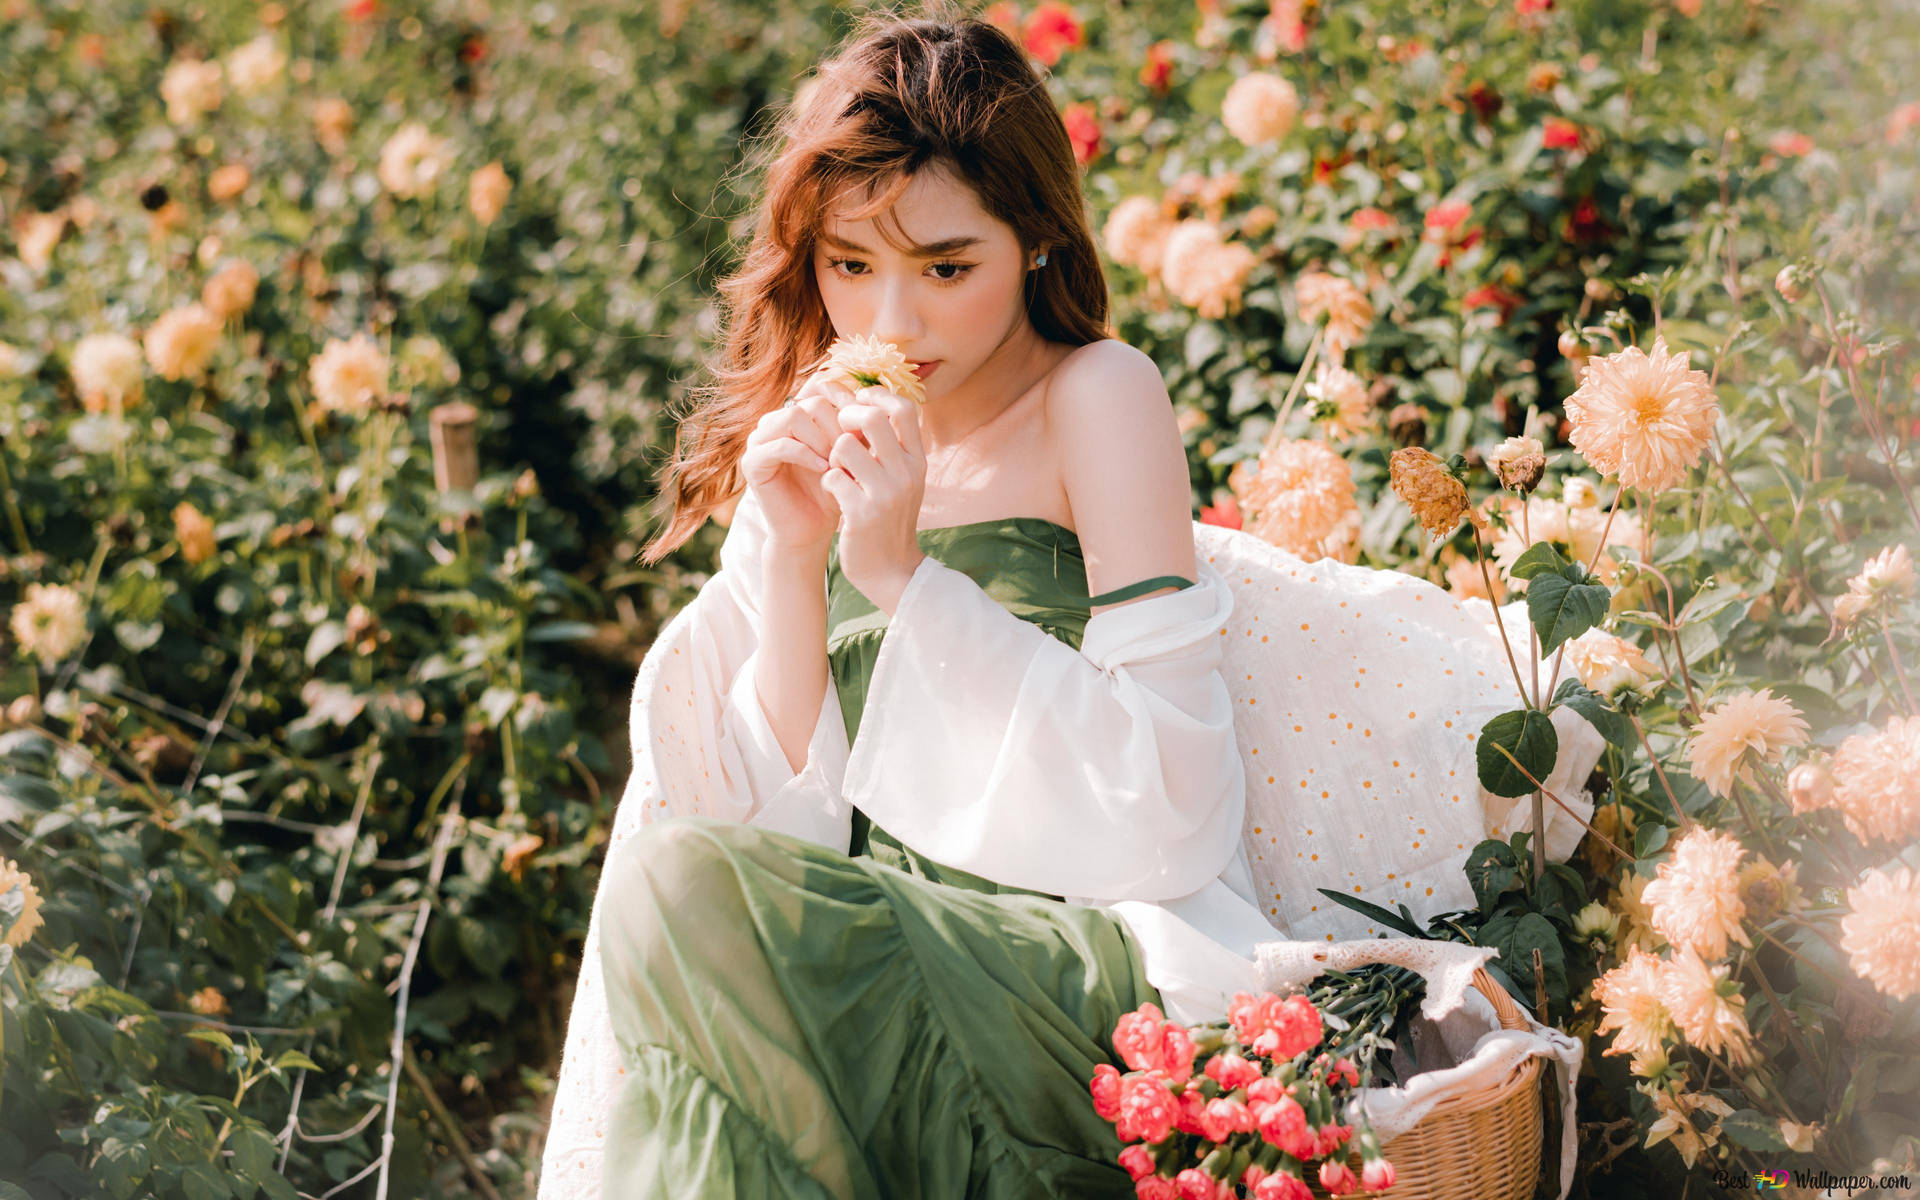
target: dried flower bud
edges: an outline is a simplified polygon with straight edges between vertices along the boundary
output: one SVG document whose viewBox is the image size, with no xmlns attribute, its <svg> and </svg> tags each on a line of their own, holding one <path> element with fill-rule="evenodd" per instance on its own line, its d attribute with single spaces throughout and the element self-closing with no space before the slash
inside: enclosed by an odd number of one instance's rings
<svg viewBox="0 0 1920 1200">
<path fill-rule="evenodd" d="M 1388 419 L 1389 431 L 1395 442 L 1404 447 L 1424 445 L 1427 434 L 1424 410 L 1418 404 L 1408 402 L 1397 405 L 1390 413 Z"/>
<path fill-rule="evenodd" d="M 1491 457 L 1489 463 L 1504 488 L 1526 495 L 1537 487 L 1544 473 L 1545 457 L 1541 444 L 1532 437 L 1508 437 Z"/>
</svg>

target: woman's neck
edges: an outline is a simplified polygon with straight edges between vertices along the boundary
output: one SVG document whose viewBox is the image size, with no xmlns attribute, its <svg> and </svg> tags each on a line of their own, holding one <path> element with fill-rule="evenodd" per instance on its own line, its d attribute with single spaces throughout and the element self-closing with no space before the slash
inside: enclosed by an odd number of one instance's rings
<svg viewBox="0 0 1920 1200">
<path fill-rule="evenodd" d="M 1024 318 L 978 369 L 952 391 L 929 401 L 920 411 L 923 446 L 931 457 L 951 450 L 1013 406 L 1057 364 L 1052 347 Z"/>
</svg>

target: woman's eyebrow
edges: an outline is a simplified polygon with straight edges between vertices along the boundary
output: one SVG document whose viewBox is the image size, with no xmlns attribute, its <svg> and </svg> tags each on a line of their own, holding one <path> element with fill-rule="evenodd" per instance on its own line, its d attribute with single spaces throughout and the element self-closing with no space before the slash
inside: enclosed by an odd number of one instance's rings
<svg viewBox="0 0 1920 1200">
<path fill-rule="evenodd" d="M 937 257 L 984 243 L 985 239 L 977 236 L 962 235 L 931 243 L 910 247 L 911 253 L 920 257 Z M 839 249 L 860 253 L 873 253 L 867 248 L 824 231 L 821 235 L 822 240 Z"/>
</svg>

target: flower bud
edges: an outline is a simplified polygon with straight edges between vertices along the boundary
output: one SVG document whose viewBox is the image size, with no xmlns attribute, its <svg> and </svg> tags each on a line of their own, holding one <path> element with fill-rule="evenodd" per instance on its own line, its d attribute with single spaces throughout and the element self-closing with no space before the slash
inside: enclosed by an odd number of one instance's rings
<svg viewBox="0 0 1920 1200">
<path fill-rule="evenodd" d="M 1793 811 L 1802 814 L 1831 806 L 1834 799 L 1834 777 L 1822 763 L 1804 762 L 1793 768 L 1788 777 L 1788 791 Z"/>
</svg>

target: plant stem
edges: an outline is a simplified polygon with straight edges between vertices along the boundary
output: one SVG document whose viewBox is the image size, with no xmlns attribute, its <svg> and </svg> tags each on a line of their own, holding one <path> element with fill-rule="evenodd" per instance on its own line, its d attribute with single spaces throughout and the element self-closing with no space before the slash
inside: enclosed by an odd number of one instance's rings
<svg viewBox="0 0 1920 1200">
<path fill-rule="evenodd" d="M 1644 729 L 1635 713 L 1625 714 L 1633 725 L 1638 736 L 1647 753 L 1650 764 L 1668 799 L 1678 819 L 1683 830 L 1691 831 L 1695 825 L 1694 820 L 1680 807 L 1668 781 L 1651 747 Z"/>
</svg>

